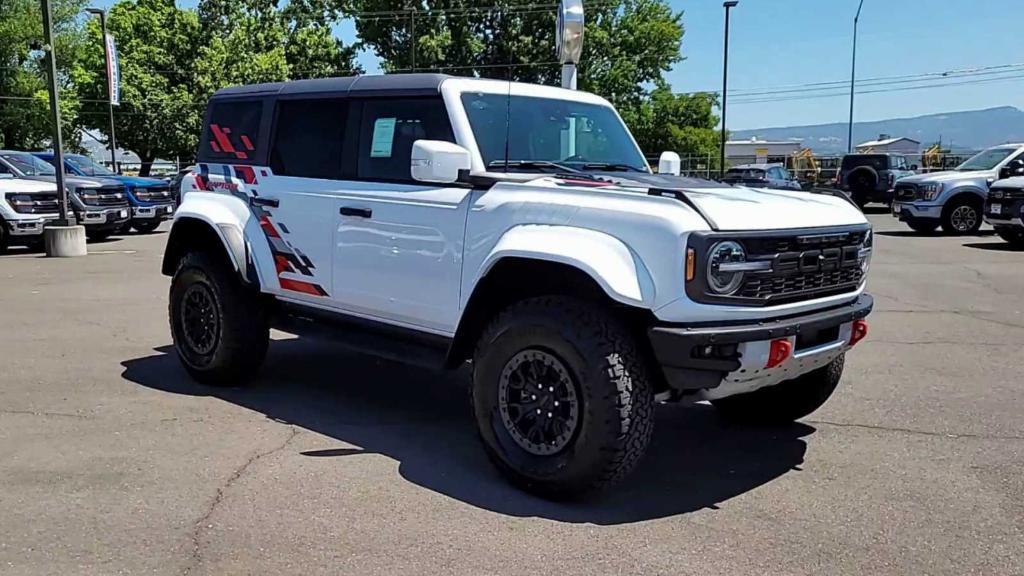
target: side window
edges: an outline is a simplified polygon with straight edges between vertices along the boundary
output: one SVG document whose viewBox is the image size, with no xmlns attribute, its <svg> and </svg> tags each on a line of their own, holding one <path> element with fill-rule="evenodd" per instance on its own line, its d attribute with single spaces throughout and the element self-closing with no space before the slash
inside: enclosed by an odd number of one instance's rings
<svg viewBox="0 0 1024 576">
<path fill-rule="evenodd" d="M 0 174 L 13 174 L 13 172 L 8 168 L 4 162 L 0 162 Z"/>
<path fill-rule="evenodd" d="M 791 180 L 791 178 L 790 174 L 787 170 L 783 168 L 779 168 L 779 178 L 783 180 Z"/>
<path fill-rule="evenodd" d="M 359 178 L 391 180 L 410 180 L 410 162 L 412 145 L 416 140 L 425 139 L 455 142 L 444 102 L 439 98 L 404 98 L 384 100 L 366 100 L 363 106 L 359 140 L 357 173 Z"/>
<path fill-rule="evenodd" d="M 348 103 L 339 99 L 279 100 L 269 163 L 274 175 L 329 179 L 342 179 L 342 149 Z"/>
<path fill-rule="evenodd" d="M 769 176 L 771 179 L 775 179 L 779 180 L 783 179 L 782 173 L 780 168 L 776 167 L 772 167 L 769 171 Z"/>
<path fill-rule="evenodd" d="M 262 115 L 263 105 L 262 100 L 236 101 L 226 100 L 213 103 L 208 124 L 205 128 L 200 147 L 199 161 L 226 162 L 249 162 L 261 152 L 256 149 Z"/>
</svg>

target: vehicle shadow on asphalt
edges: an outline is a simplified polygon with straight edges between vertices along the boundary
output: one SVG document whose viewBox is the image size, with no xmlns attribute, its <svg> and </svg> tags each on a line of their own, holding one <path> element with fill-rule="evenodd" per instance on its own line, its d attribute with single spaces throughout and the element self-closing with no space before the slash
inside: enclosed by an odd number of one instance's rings
<svg viewBox="0 0 1024 576">
<path fill-rule="evenodd" d="M 1024 249 L 1015 247 L 1008 243 L 1000 241 L 998 242 L 994 242 L 982 243 L 978 242 L 974 243 L 967 243 L 963 244 L 964 247 L 988 251 L 1007 252 L 1022 252 Z"/>
<path fill-rule="evenodd" d="M 995 232 L 992 230 L 982 230 L 972 234 L 951 234 L 938 230 L 931 232 L 919 232 L 912 230 L 889 230 L 885 231 L 876 231 L 875 235 L 890 237 L 945 237 L 980 238 L 994 236 Z"/>
<path fill-rule="evenodd" d="M 150 388 L 176 394 L 213 397 L 254 410 L 274 420 L 297 426 L 358 447 L 341 446 L 302 452 L 303 456 L 324 458 L 379 453 L 399 461 L 399 473 L 410 482 L 480 508 L 519 517 L 540 517 L 558 521 L 610 525 L 650 520 L 711 508 L 800 468 L 807 448 L 804 438 L 816 430 L 802 423 L 775 429 L 736 427 L 723 424 L 710 406 L 658 406 L 654 437 L 645 459 L 626 481 L 605 493 L 578 502 L 556 503 L 533 497 L 507 484 L 489 463 L 476 434 L 468 398 L 468 375 L 464 372 L 440 373 L 347 352 L 329 343 L 300 339 L 274 341 L 259 379 L 248 389 L 221 389 L 201 386 L 189 378 L 169 346 L 156 349 L 156 354 L 122 362 L 124 379 Z"/>
</svg>

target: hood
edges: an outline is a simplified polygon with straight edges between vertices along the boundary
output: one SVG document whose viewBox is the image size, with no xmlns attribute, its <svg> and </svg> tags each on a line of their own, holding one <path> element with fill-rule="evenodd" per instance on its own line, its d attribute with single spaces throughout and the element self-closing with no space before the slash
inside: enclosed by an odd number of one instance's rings
<svg viewBox="0 0 1024 576">
<path fill-rule="evenodd" d="M 159 186 L 164 186 L 165 182 L 161 180 L 152 178 L 132 176 L 125 176 L 119 175 L 117 176 L 109 176 L 107 178 L 116 180 L 131 188 L 145 188 Z"/>
<path fill-rule="evenodd" d="M 795 191 L 772 190 L 760 188 L 736 187 L 699 179 L 660 175 L 631 174 L 627 176 L 620 174 L 609 178 L 624 186 L 646 186 L 650 194 L 673 195 L 699 212 L 713 229 L 727 231 L 806 228 L 862 224 L 866 222 L 864 215 L 851 203 L 845 199 L 829 195 Z"/>
<path fill-rule="evenodd" d="M 903 178 L 899 179 L 901 183 L 920 184 L 958 182 L 963 182 L 975 180 L 983 180 L 995 177 L 997 171 L 991 170 L 989 171 L 946 171 L 923 174 Z"/>
<path fill-rule="evenodd" d="M 64 179 L 65 185 L 68 189 L 81 188 L 96 188 L 106 186 L 119 186 L 123 184 L 116 180 L 109 178 L 95 178 L 78 176 L 65 174 Z M 26 178 L 37 181 L 55 183 L 56 179 L 56 175 L 39 175 Z"/>
<path fill-rule="evenodd" d="M 50 192 L 56 194 L 56 188 L 54 184 L 46 182 L 17 178 L 5 178 L 0 180 L 0 192 L 7 193 L 41 193 Z"/>
</svg>

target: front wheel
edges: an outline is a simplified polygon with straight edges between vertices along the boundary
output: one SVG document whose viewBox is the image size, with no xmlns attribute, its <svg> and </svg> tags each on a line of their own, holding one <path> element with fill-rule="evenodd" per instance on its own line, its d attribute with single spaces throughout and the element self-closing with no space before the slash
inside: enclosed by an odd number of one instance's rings
<svg viewBox="0 0 1024 576">
<path fill-rule="evenodd" d="M 474 353 L 472 397 L 477 426 L 489 457 L 514 484 L 547 498 L 567 498 L 604 488 L 627 476 L 647 449 L 653 426 L 653 395 L 641 355 L 628 329 L 599 306 L 568 298 L 544 297 L 523 301 L 505 310 L 486 327 Z"/>
<path fill-rule="evenodd" d="M 265 308 L 258 293 L 242 285 L 229 265 L 220 259 L 204 253 L 190 253 L 182 259 L 172 280 L 169 297 L 169 320 L 175 348 L 182 363 L 192 377 L 205 384 L 217 386 L 231 386 L 244 383 L 255 374 L 261 365 L 268 347 L 269 329 Z"/>
<path fill-rule="evenodd" d="M 716 409 L 727 419 L 743 423 L 764 424 L 787 424 L 806 416 L 817 410 L 828 400 L 839 384 L 843 371 L 845 355 L 841 355 L 827 365 L 791 380 L 750 392 L 711 401 Z"/>
<path fill-rule="evenodd" d="M 968 197 L 955 198 L 945 206 L 942 216 L 942 227 L 946 233 L 959 235 L 972 234 L 978 231 L 982 224 L 982 206 L 981 201 Z"/>
<path fill-rule="evenodd" d="M 1024 229 L 1013 227 L 1008 227 L 1000 226 L 995 228 L 997 235 L 1016 249 L 1024 249 Z"/>
</svg>

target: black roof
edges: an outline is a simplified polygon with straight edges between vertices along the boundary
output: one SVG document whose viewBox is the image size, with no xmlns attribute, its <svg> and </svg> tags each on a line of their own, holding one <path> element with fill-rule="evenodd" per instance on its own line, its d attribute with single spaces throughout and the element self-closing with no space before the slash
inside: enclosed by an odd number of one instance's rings
<svg viewBox="0 0 1024 576">
<path fill-rule="evenodd" d="M 442 83 L 451 76 L 440 74 L 411 74 L 373 75 L 300 80 L 229 87 L 217 91 L 212 98 L 226 98 L 276 95 L 280 96 L 314 94 L 329 94 L 337 96 L 357 95 L 364 96 L 380 94 L 395 95 L 414 95 L 437 94 Z"/>
</svg>

